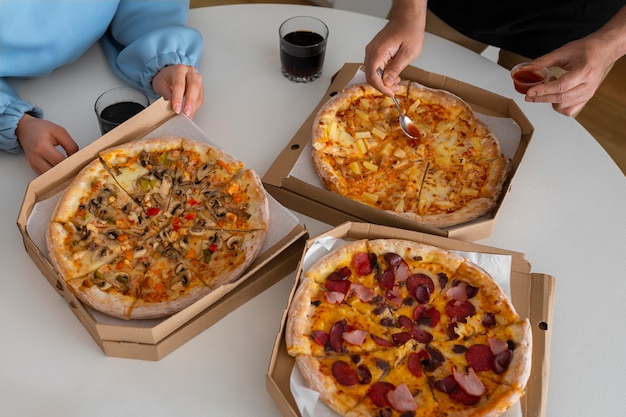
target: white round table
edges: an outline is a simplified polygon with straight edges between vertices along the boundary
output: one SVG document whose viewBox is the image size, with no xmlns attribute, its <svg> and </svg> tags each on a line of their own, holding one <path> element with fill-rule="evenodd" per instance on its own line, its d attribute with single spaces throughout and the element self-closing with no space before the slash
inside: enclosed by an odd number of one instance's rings
<svg viewBox="0 0 626 417">
<path fill-rule="evenodd" d="M 594 139 L 573 119 L 556 114 L 548 105 L 528 104 L 515 92 L 506 71 L 485 58 L 436 37 L 428 35 L 423 53 L 413 64 L 515 99 L 535 127 L 535 133 L 490 237 L 479 242 L 525 253 L 534 271 L 554 275 L 557 280 L 547 416 L 616 416 L 624 414 L 624 397 L 619 380 L 626 372 L 623 350 L 626 343 L 625 307 L 626 289 L 626 178 Z M 0 154 L 0 188 L 3 193 L 0 251 L 3 289 L 0 293 L 0 416 L 276 416 L 280 414 L 264 386 L 272 347 L 294 278 L 290 275 L 158 362 L 106 357 L 25 252 L 15 221 L 28 182 L 35 177 L 23 155 Z M 193 120 L 218 144 L 263 175 L 326 91 L 331 77 L 346 62 L 363 62 L 365 45 L 385 23 L 385 19 L 328 8 L 305 6 L 255 4 L 191 9 L 188 24 L 204 33 L 205 51 L 199 68 L 205 82 L 205 104 Z M 48 119 L 65 126 L 82 147 L 100 136 L 92 107 L 100 92 L 123 83 L 112 75 L 97 44 L 76 62 L 45 78 L 14 82 L 22 97 L 43 107 Z M 307 14 L 319 17 L 331 28 L 323 76 L 312 84 L 294 84 L 283 78 L 279 70 L 278 25 L 288 17 Z M 305 216 L 298 215 L 313 236 L 331 227 Z"/>
</svg>

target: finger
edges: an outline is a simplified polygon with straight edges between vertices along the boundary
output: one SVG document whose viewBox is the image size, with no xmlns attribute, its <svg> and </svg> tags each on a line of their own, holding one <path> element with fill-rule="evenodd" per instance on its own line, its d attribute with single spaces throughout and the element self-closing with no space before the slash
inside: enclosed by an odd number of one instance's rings
<svg viewBox="0 0 626 417">
<path fill-rule="evenodd" d="M 191 118 L 195 115 L 195 113 L 202 105 L 204 101 L 204 90 L 201 75 L 195 71 L 195 70 L 192 66 L 186 77 L 185 98 L 185 103 L 184 114 Z"/>
</svg>

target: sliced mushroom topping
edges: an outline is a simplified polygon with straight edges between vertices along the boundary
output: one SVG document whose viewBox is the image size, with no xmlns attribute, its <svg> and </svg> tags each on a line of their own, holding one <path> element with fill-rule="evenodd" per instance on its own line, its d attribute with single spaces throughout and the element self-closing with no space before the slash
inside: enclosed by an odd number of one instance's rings
<svg viewBox="0 0 626 417">
<path fill-rule="evenodd" d="M 207 164 L 209 163 L 205 163 L 199 167 L 197 171 L 197 177 L 198 181 L 201 181 L 210 174 L 213 170 L 213 165 Z"/>
<path fill-rule="evenodd" d="M 135 258 L 140 258 L 144 256 L 147 252 L 147 250 L 142 246 L 140 246 L 134 249 L 133 256 Z"/>
<path fill-rule="evenodd" d="M 175 272 L 174 276 L 169 280 L 168 284 L 169 288 L 171 288 L 178 284 L 185 286 L 187 286 L 191 280 L 191 274 L 189 270 L 181 263 L 176 266 L 174 273 Z"/>
<path fill-rule="evenodd" d="M 230 237 L 226 240 L 226 245 L 228 249 L 233 250 L 240 247 L 243 242 L 243 240 L 242 236 L 235 235 Z"/>
<path fill-rule="evenodd" d="M 115 240 L 118 238 L 119 234 L 120 233 L 116 230 L 108 230 L 106 234 L 107 238 L 111 240 Z"/>
<path fill-rule="evenodd" d="M 203 234 L 204 232 L 204 228 L 197 226 L 195 226 L 191 228 L 190 227 L 189 231 L 191 235 L 193 235 L 198 236 Z"/>
<path fill-rule="evenodd" d="M 112 253 L 111 249 L 105 246 L 99 248 L 93 252 L 92 257 L 92 261 L 96 262 L 97 261 L 105 260 L 112 255 Z"/>
<path fill-rule="evenodd" d="M 180 257 L 178 252 L 171 246 L 167 246 L 162 252 L 162 256 L 174 262 L 178 261 Z"/>
</svg>

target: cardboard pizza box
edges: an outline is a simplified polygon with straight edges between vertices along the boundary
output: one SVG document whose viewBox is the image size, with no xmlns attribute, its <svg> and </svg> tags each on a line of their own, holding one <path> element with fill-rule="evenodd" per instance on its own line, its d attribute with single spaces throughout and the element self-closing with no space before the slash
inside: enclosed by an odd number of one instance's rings
<svg viewBox="0 0 626 417">
<path fill-rule="evenodd" d="M 302 417 L 291 389 L 291 374 L 296 361 L 287 353 L 284 335 L 288 309 L 301 277 L 303 260 L 313 245 L 328 238 L 347 240 L 390 238 L 407 239 L 439 247 L 448 250 L 474 254 L 503 255 L 510 258 L 510 276 L 508 284 L 511 299 L 520 317 L 530 319 L 533 337 L 532 366 L 525 394 L 515 406 L 507 412 L 505 416 L 545 417 L 547 400 L 551 335 L 556 279 L 549 275 L 531 272 L 531 266 L 522 253 L 477 244 L 415 231 L 365 223 L 346 222 L 327 232 L 308 240 L 305 246 L 288 303 L 282 318 L 279 331 L 276 338 L 266 377 L 266 389 L 276 403 L 283 417 Z"/>
<path fill-rule="evenodd" d="M 85 165 L 93 160 L 101 150 L 140 138 L 160 137 L 175 135 L 210 143 L 210 139 L 188 118 L 174 113 L 168 102 L 160 99 L 132 119 L 100 138 L 32 181 L 27 188 L 17 221 L 27 252 L 55 290 L 66 299 L 71 310 L 107 356 L 152 360 L 159 360 L 240 306 L 295 270 L 308 234 L 295 215 L 268 194 L 271 215 L 269 230 L 261 252 L 237 282 L 223 286 L 180 312 L 168 318 L 149 320 L 123 320 L 110 317 L 96 311 L 80 302 L 59 277 L 47 256 L 45 230 L 57 200 L 70 181 Z"/>
<path fill-rule="evenodd" d="M 472 108 L 494 131 L 499 138 L 505 155 L 511 159 L 511 171 L 505 183 L 497 207 L 488 214 L 468 223 L 443 229 L 424 225 L 352 200 L 330 191 L 324 186 L 315 173 L 310 154 L 312 125 L 318 111 L 328 99 L 355 80 L 364 79 L 364 75 L 359 77 L 361 63 L 347 63 L 335 76 L 325 95 L 268 170 L 263 178 L 266 189 L 279 201 L 287 207 L 332 225 L 337 225 L 347 221 L 366 222 L 391 226 L 470 241 L 476 241 L 489 236 L 496 220 L 498 211 L 509 190 L 520 162 L 530 141 L 534 128 L 518 106 L 513 100 L 445 76 L 425 71 L 418 68 L 409 66 L 401 74 L 401 78 L 412 80 L 433 88 L 447 90 L 465 100 Z"/>
</svg>

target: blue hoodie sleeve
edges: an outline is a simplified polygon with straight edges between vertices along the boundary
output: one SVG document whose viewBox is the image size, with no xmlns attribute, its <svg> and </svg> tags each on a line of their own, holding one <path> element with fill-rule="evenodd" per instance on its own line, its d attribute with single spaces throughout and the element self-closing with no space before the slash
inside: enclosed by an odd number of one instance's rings
<svg viewBox="0 0 626 417">
<path fill-rule="evenodd" d="M 43 118 L 43 111 L 39 108 L 31 104 L 20 99 L 16 93 L 5 80 L 0 79 L 0 149 L 13 153 L 17 153 L 21 151 L 21 146 L 20 146 L 15 133 L 18 123 L 25 114 L 29 114 L 39 118 Z"/>
<path fill-rule="evenodd" d="M 107 33 L 101 41 L 106 57 L 116 74 L 125 81 L 155 97 L 151 84 L 152 79 L 156 73 L 166 66 L 180 64 L 197 66 L 202 50 L 202 37 L 199 32 L 186 26 L 189 4 L 188 0 L 164 0 L 156 2 L 143 2 L 131 0 L 122 0 Z"/>
</svg>

